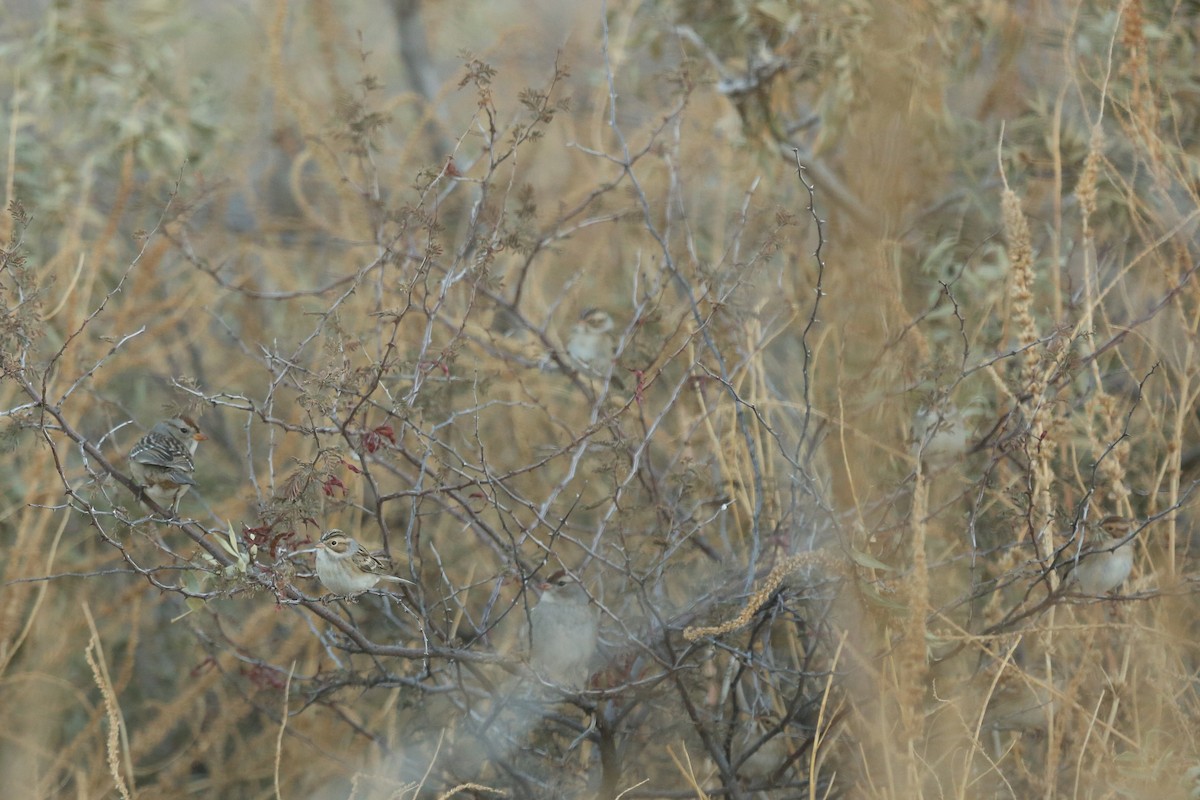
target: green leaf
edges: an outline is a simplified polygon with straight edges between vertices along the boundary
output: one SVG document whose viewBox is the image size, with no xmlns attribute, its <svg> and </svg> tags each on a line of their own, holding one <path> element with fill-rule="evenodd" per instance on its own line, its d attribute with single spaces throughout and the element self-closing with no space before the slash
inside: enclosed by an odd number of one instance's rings
<svg viewBox="0 0 1200 800">
<path fill-rule="evenodd" d="M 876 604 L 891 610 L 904 613 L 908 611 L 908 607 L 890 598 L 884 596 L 872 585 L 861 581 L 860 586 L 865 597 Z"/>
<path fill-rule="evenodd" d="M 769 0 L 755 4 L 754 10 L 760 14 L 773 20 L 782 26 L 787 26 L 792 19 L 797 15 L 795 11 L 789 7 L 787 3 L 776 0 Z"/>
<path fill-rule="evenodd" d="M 852 547 L 850 549 L 851 558 L 861 566 L 868 568 L 889 571 L 895 571 L 895 568 L 884 563 L 868 553 L 856 549 Z"/>
<path fill-rule="evenodd" d="M 231 577 L 238 572 L 243 573 L 247 572 L 249 564 L 249 559 L 247 555 L 240 547 L 232 523 L 227 523 L 227 541 L 217 538 L 217 542 L 234 558 L 235 563 L 225 567 L 225 574 Z"/>
</svg>

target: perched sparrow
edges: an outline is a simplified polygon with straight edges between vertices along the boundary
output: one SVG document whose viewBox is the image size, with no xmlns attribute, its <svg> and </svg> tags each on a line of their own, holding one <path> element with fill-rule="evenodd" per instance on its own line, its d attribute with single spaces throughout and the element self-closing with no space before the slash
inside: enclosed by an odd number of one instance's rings
<svg viewBox="0 0 1200 800">
<path fill-rule="evenodd" d="M 315 548 L 317 577 L 326 588 L 336 595 L 352 597 L 372 589 L 381 580 L 408 584 L 412 582 L 391 574 L 392 566 L 388 560 L 372 555 L 354 539 L 337 529 L 332 529 L 323 535 Z"/>
<path fill-rule="evenodd" d="M 736 768 L 741 777 L 758 781 L 769 778 L 783 763 L 791 753 L 788 739 L 781 731 L 764 742 L 764 736 L 776 728 L 774 719 L 764 715 L 747 721 L 737 732 L 735 742 L 735 753 L 734 764 L 741 764 Z M 751 754 L 744 756 L 745 752 L 751 748 L 756 748 Z"/>
<path fill-rule="evenodd" d="M 544 679 L 576 689 L 583 688 L 591 675 L 592 659 L 596 651 L 598 635 L 598 619 L 594 609 L 590 608 L 588 595 L 580 584 L 562 570 L 552 575 L 543 587 L 542 597 L 530 613 L 530 633 L 531 637 L 530 664 Z"/>
<path fill-rule="evenodd" d="M 613 336 L 614 322 L 612 316 L 606 311 L 596 308 L 588 308 L 583 311 L 578 322 L 574 325 L 567 340 L 566 349 L 569 362 L 582 372 L 593 377 L 605 377 L 611 369 L 615 358 L 615 345 Z"/>
<path fill-rule="evenodd" d="M 157 424 L 135 444 L 129 455 L 130 467 L 133 481 L 143 488 L 146 495 L 161 507 L 170 509 L 172 515 L 177 515 L 180 499 L 195 484 L 193 456 L 199 442 L 208 439 L 199 430 L 194 420 L 186 416 L 178 416 Z"/>
<path fill-rule="evenodd" d="M 1079 592 L 1089 595 L 1105 594 L 1120 586 L 1130 574 L 1133 563 L 1132 539 L 1118 545 L 1131 531 L 1131 520 L 1120 516 L 1107 516 L 1099 522 L 1098 527 L 1103 532 L 1084 545 L 1077 555 L 1073 546 L 1065 551 L 1066 559 L 1061 566 L 1068 570 L 1065 580 L 1067 585 L 1078 584 Z"/>
<path fill-rule="evenodd" d="M 922 458 L 926 465 L 942 468 L 966 456 L 970 443 L 970 431 L 965 415 L 952 401 L 947 400 L 937 405 L 922 405 L 914 415 L 911 435 L 913 455 Z"/>
<path fill-rule="evenodd" d="M 996 730 L 1027 730 L 1044 729 L 1048 727 L 1051 712 L 1056 706 L 1055 694 L 1046 686 L 1032 681 L 1009 678 L 1000 681 L 987 696 L 988 704 L 983 720 L 984 727 Z M 980 692 L 984 691 L 984 685 L 976 685 Z"/>
<path fill-rule="evenodd" d="M 1187 796 L 1188 800 L 1200 800 L 1200 766 L 1194 766 L 1185 771 L 1184 778 L 1185 789 L 1190 787 L 1190 791 Z"/>
<path fill-rule="evenodd" d="M 936 688 L 935 697 L 952 699 L 954 711 L 945 719 L 956 726 L 965 722 L 974 726 L 983 710 L 982 728 L 993 732 L 1006 731 L 1029 731 L 1047 728 L 1061 692 L 1061 684 L 1044 678 L 1031 642 L 1025 642 L 1019 638 L 1014 641 L 995 640 L 1004 652 L 989 653 L 973 674 L 960 682 L 954 672 L 967 665 L 961 661 L 944 675 L 944 683 Z"/>
</svg>

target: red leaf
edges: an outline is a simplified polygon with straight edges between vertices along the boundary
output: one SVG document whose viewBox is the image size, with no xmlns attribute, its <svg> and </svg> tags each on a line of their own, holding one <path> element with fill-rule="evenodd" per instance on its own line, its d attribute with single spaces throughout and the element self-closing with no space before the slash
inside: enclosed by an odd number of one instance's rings
<svg viewBox="0 0 1200 800">
<path fill-rule="evenodd" d="M 204 673 L 218 664 L 214 656 L 208 656 L 192 669 L 190 673 L 191 677 L 195 677 Z"/>
<path fill-rule="evenodd" d="M 368 453 L 374 453 L 383 446 L 383 440 L 385 439 L 395 445 L 396 439 L 394 430 L 391 425 L 385 424 L 377 427 L 365 433 L 363 437 L 363 445 Z"/>
<path fill-rule="evenodd" d="M 251 528 L 243 527 L 243 540 L 249 544 L 261 546 L 265 544 L 270 540 L 270 536 L 273 525 L 264 525 Z"/>
</svg>

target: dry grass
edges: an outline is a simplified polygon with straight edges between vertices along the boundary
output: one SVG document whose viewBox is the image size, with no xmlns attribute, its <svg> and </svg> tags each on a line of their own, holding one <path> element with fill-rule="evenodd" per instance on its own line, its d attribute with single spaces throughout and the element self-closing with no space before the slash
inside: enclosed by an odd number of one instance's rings
<svg viewBox="0 0 1200 800">
<path fill-rule="evenodd" d="M 1198 99 L 1193 85 L 1200 17 L 1189 4 L 743 3 L 632 4 L 425 4 L 430 97 L 396 56 L 399 33 L 385 4 L 218 3 L 194 26 L 195 9 L 164 0 L 102 4 L 62 0 L 49 11 L 14 3 L 1 33 L 7 214 L 0 225 L 0 490 L 0 793 L 5 797 L 1024 798 L 1191 797 L 1200 760 L 1192 494 L 1200 450 Z M 532 586 L 560 568 L 581 576 L 601 620 L 600 660 L 586 692 L 541 688 L 522 663 Z M 186 409 L 208 434 L 181 522 L 143 520 L 126 475 L 128 449 L 158 418 Z M 325 604 L 303 547 L 333 526 L 389 552 L 416 589 Z M 1058 577 L 1092 523 L 1111 513 L 1134 519 L 1135 571 L 1111 598 L 1081 597 Z M 611 311 L 617 354 L 611 380 L 576 371 L 564 344 L 586 307 Z"/>
</svg>

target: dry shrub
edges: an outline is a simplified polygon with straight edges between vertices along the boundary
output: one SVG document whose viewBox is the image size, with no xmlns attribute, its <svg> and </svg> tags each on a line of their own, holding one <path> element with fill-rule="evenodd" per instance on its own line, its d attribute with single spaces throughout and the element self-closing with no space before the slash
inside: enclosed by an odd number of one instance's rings
<svg viewBox="0 0 1200 800">
<path fill-rule="evenodd" d="M 393 0 L 399 31 L 383 9 L 284 4 L 216 4 L 203 31 L 167 0 L 117 6 L 60 1 L 44 12 L 15 7 L 6 46 L 8 211 L 0 256 L 4 501 L 0 517 L 0 705 L 3 796 L 558 797 L 875 797 L 1186 796 L 1197 759 L 1191 497 L 1196 456 L 1196 99 L 1188 84 L 1199 26 L 1187 5 L 1098 7 L 787 2 L 615 4 L 528 15 L 518 3 L 489 5 L 486 25 L 456 7 Z M 581 577 L 600 621 L 599 657 L 586 690 L 541 686 L 525 664 L 533 586 L 561 568 Z M 183 410 L 207 432 L 181 520 L 146 518 L 135 501 L 125 458 L 153 422 Z M 323 601 L 306 548 L 332 526 L 388 552 L 413 587 L 352 602 Z M 1095 521 L 1112 513 L 1133 519 L 1134 573 L 1110 598 L 1083 597 L 1060 574 Z M 590 375 L 566 350 L 572 325 L 592 306 L 613 315 L 613 371 Z"/>
</svg>

